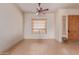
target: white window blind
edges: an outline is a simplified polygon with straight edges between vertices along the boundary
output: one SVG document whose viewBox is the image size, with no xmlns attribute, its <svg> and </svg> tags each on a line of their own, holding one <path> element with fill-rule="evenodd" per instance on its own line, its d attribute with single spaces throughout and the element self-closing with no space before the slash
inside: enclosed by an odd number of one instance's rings
<svg viewBox="0 0 79 59">
<path fill-rule="evenodd" d="M 33 19 L 32 22 L 32 32 L 35 33 L 46 33 L 46 19 L 41 20 L 43 19 L 36 20 L 38 19 Z"/>
</svg>

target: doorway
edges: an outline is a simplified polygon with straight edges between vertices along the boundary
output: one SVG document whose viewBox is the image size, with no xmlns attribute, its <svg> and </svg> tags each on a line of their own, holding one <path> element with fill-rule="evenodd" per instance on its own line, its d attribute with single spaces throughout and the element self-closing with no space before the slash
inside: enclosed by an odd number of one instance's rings
<svg viewBox="0 0 79 59">
<path fill-rule="evenodd" d="M 68 37 L 69 41 L 79 41 L 79 15 L 69 15 L 68 18 Z"/>
</svg>

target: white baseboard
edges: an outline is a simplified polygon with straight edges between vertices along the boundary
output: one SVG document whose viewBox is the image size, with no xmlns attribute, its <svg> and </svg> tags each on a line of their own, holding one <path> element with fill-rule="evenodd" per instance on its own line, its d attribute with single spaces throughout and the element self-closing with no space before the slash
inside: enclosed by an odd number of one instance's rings
<svg viewBox="0 0 79 59">
<path fill-rule="evenodd" d="M 55 38 L 37 38 L 27 37 L 29 38 L 25 37 L 23 38 L 26 39 L 57 39 Z"/>
</svg>

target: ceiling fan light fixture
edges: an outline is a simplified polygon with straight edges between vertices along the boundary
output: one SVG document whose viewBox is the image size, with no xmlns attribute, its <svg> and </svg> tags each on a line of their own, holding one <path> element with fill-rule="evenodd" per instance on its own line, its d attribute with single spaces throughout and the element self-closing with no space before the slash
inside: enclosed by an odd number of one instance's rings
<svg viewBox="0 0 79 59">
<path fill-rule="evenodd" d="M 36 15 L 39 15 L 38 11 L 37 13 L 36 11 Z"/>
<path fill-rule="evenodd" d="M 40 7 L 41 3 L 38 3 L 38 6 L 36 10 L 37 10 L 36 13 L 36 15 L 45 15 L 46 13 L 49 9 L 42 9 L 44 8 Z"/>
</svg>

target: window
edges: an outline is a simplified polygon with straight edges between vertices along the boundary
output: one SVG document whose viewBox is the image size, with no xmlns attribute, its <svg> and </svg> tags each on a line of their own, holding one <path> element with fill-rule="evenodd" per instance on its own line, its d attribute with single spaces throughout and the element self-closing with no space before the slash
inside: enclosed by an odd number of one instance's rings
<svg viewBox="0 0 79 59">
<path fill-rule="evenodd" d="M 32 33 L 46 33 L 47 29 L 46 28 L 46 19 L 33 19 L 32 22 Z"/>
</svg>

